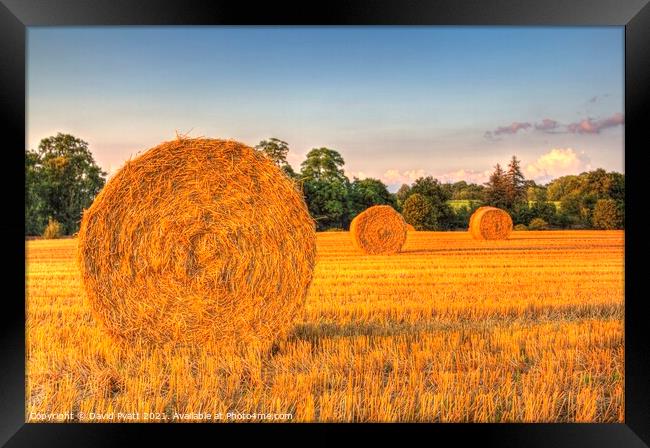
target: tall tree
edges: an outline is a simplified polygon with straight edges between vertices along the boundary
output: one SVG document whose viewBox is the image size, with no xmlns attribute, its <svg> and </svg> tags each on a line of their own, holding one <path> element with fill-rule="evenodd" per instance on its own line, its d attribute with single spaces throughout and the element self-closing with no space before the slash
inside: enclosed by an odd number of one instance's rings
<svg viewBox="0 0 650 448">
<path fill-rule="evenodd" d="M 345 163 L 341 155 L 335 150 L 323 147 L 312 149 L 307 155 L 306 159 L 301 165 L 301 177 L 305 179 L 332 181 L 336 180 L 343 182 L 348 180 L 344 173 L 343 167 Z"/>
<path fill-rule="evenodd" d="M 288 142 L 275 138 L 269 138 L 271 139 L 261 141 L 255 148 L 271 160 L 288 175 L 291 177 L 295 177 L 295 172 L 291 166 L 287 161 L 287 157 L 289 150 Z"/>
<path fill-rule="evenodd" d="M 508 171 L 506 175 L 506 202 L 507 208 L 511 210 L 522 203 L 526 203 L 527 199 L 527 191 L 526 180 L 521 170 L 520 162 L 514 154 L 508 166 Z"/>
<path fill-rule="evenodd" d="M 500 208 L 507 208 L 508 203 L 507 192 L 507 178 L 501 166 L 497 163 L 495 167 L 495 171 L 491 174 L 489 180 L 486 184 L 485 195 L 485 201 L 487 205 L 489 205 Z"/>
<path fill-rule="evenodd" d="M 300 176 L 306 201 L 310 214 L 316 221 L 318 230 L 324 230 L 328 228 L 345 228 L 349 223 L 349 196 L 349 181 L 343 171 L 344 160 L 337 151 L 327 148 L 314 148 L 307 155 L 306 159 L 301 165 L 302 169 Z"/>
<path fill-rule="evenodd" d="M 64 234 L 71 234 L 77 231 L 83 210 L 90 206 L 94 198 L 104 185 L 106 173 L 101 170 L 94 160 L 86 142 L 71 135 L 59 133 L 55 136 L 41 140 L 36 156 L 36 160 L 31 161 L 38 182 L 37 187 L 39 197 L 42 204 L 42 219 L 53 218 L 62 224 Z"/>
</svg>

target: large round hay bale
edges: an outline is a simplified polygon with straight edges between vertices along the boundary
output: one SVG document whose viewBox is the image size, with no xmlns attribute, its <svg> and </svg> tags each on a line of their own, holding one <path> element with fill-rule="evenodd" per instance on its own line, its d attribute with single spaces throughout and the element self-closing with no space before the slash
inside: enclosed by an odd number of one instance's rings
<svg viewBox="0 0 650 448">
<path fill-rule="evenodd" d="M 315 225 L 296 186 L 273 163 L 258 152 L 238 142 L 212 139 L 184 139 L 162 143 L 129 162 L 112 177 L 83 216 L 78 238 L 78 260 L 86 294 L 94 314 L 112 334 L 125 340 L 186 345 L 213 341 L 225 344 L 272 340 L 286 333 L 302 308 L 315 263 Z"/>
<path fill-rule="evenodd" d="M 362 212 L 353 219 L 350 226 L 350 232 L 356 247 L 369 254 L 392 254 L 400 251 L 406 239 L 407 233 L 407 225 L 402 216 L 391 207 L 386 205 L 380 205 L 371 207 Z"/>
<path fill-rule="evenodd" d="M 408 232 L 416 231 L 415 227 L 412 225 L 407 223 L 406 225 L 407 231 Z"/>
<path fill-rule="evenodd" d="M 513 223 L 509 214 L 505 211 L 495 207 L 485 206 L 479 208 L 471 215 L 469 223 L 469 231 L 474 239 L 483 240 L 498 240 L 507 239 L 513 228 Z"/>
</svg>

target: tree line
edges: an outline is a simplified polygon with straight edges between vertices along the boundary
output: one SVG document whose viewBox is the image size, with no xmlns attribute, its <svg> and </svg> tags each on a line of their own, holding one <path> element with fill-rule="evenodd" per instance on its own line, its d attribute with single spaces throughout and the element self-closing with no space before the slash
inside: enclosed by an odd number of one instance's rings
<svg viewBox="0 0 650 448">
<path fill-rule="evenodd" d="M 307 154 L 297 173 L 287 161 L 289 146 L 284 140 L 269 138 L 254 147 L 277 165 L 296 185 L 303 194 L 310 213 L 320 231 L 347 229 L 352 219 L 363 210 L 374 205 L 390 205 L 402 213 L 406 221 L 420 230 L 445 230 L 466 229 L 471 215 L 479 206 L 490 205 L 508 210 L 518 228 L 541 229 L 545 228 L 606 229 L 624 228 L 624 175 L 599 169 L 572 176 L 563 176 L 542 186 L 524 177 L 518 160 L 514 155 L 505 170 L 498 163 L 485 185 L 464 182 L 443 183 L 431 176 L 419 177 L 411 185 L 404 184 L 393 194 L 379 178 L 349 179 L 344 172 L 344 159 L 338 151 L 326 147 L 314 148 Z M 41 140 L 37 150 L 27 150 L 25 158 L 25 202 L 25 235 L 40 235 L 54 231 L 69 235 L 77 233 L 83 210 L 88 207 L 106 182 L 106 174 L 95 162 L 86 142 L 71 135 L 59 134 Z"/>
<path fill-rule="evenodd" d="M 344 173 L 344 160 L 339 152 L 328 148 L 314 148 L 307 154 L 299 172 L 295 172 L 287 162 L 288 144 L 280 139 L 274 138 L 260 142 L 256 147 L 279 166 L 298 183 L 303 192 L 311 215 L 316 221 L 318 230 L 347 229 L 352 219 L 363 210 L 374 205 L 391 205 L 401 212 L 407 222 L 419 230 L 459 230 L 467 228 L 470 216 L 480 206 L 488 205 L 501 208 L 509 212 L 519 229 L 623 229 L 624 225 L 625 178 L 623 174 L 602 169 L 557 178 L 545 185 L 526 179 L 521 168 L 521 162 L 514 155 L 505 169 L 498 163 L 486 184 L 480 185 L 463 181 L 452 183 L 443 183 L 431 176 L 420 177 L 411 184 L 403 184 L 396 193 L 391 193 L 381 180 L 370 178 L 350 180 Z M 451 206 L 455 202 L 461 202 L 461 206 Z"/>
</svg>

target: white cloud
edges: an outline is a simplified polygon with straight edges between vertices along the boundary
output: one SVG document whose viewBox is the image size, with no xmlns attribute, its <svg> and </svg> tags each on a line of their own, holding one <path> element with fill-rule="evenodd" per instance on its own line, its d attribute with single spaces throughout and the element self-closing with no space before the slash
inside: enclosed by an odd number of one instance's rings
<svg viewBox="0 0 650 448">
<path fill-rule="evenodd" d="M 483 184 L 488 180 L 491 173 L 490 170 L 479 171 L 470 169 L 460 169 L 440 174 L 427 173 L 424 169 L 417 169 L 401 171 L 394 169 L 389 169 L 381 176 L 381 180 L 390 186 L 398 186 L 402 184 L 411 184 L 417 179 L 421 177 L 425 177 L 430 175 L 443 183 L 453 183 L 463 180 L 469 183 Z"/>
<path fill-rule="evenodd" d="M 423 169 L 412 170 L 408 170 L 401 172 L 396 169 L 389 169 L 382 176 L 381 180 L 388 184 L 400 184 L 404 183 L 409 184 L 413 183 L 415 180 L 421 177 L 425 177 L 427 175 Z"/>
<path fill-rule="evenodd" d="M 448 182 L 452 183 L 457 182 L 463 180 L 469 183 L 482 184 L 488 181 L 490 174 L 490 170 L 480 171 L 473 170 L 469 169 L 460 169 L 458 170 L 442 174 L 436 177 L 443 183 L 447 183 Z"/>
<path fill-rule="evenodd" d="M 583 150 L 579 155 L 571 148 L 553 148 L 548 152 L 539 157 L 536 162 L 526 165 L 525 172 L 526 177 L 538 180 L 548 180 L 566 175 L 577 174 L 590 167 L 589 160 L 585 155 Z"/>
</svg>

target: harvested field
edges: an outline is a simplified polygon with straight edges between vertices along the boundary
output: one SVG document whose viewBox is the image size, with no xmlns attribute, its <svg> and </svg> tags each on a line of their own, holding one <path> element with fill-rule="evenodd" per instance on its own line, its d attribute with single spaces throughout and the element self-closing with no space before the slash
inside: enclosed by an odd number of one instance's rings
<svg viewBox="0 0 650 448">
<path fill-rule="evenodd" d="M 98 421 L 113 411 L 115 421 L 185 421 L 184 412 L 263 413 L 292 417 L 290 421 L 566 422 L 622 422 L 624 414 L 624 263 L 623 231 L 514 231 L 506 241 L 476 241 L 466 232 L 410 232 L 401 253 L 389 256 L 359 254 L 348 232 L 317 233 L 318 258 L 303 317 L 275 350 L 263 352 L 252 350 L 233 357 L 214 357 L 207 346 L 160 350 L 140 343 L 126 347 L 116 345 L 93 318 L 82 292 L 75 257 L 76 239 L 27 241 L 27 421 L 39 421 L 39 414 L 72 412 L 71 420 Z M 138 413 L 137 418 L 127 417 L 125 413 Z"/>
</svg>

